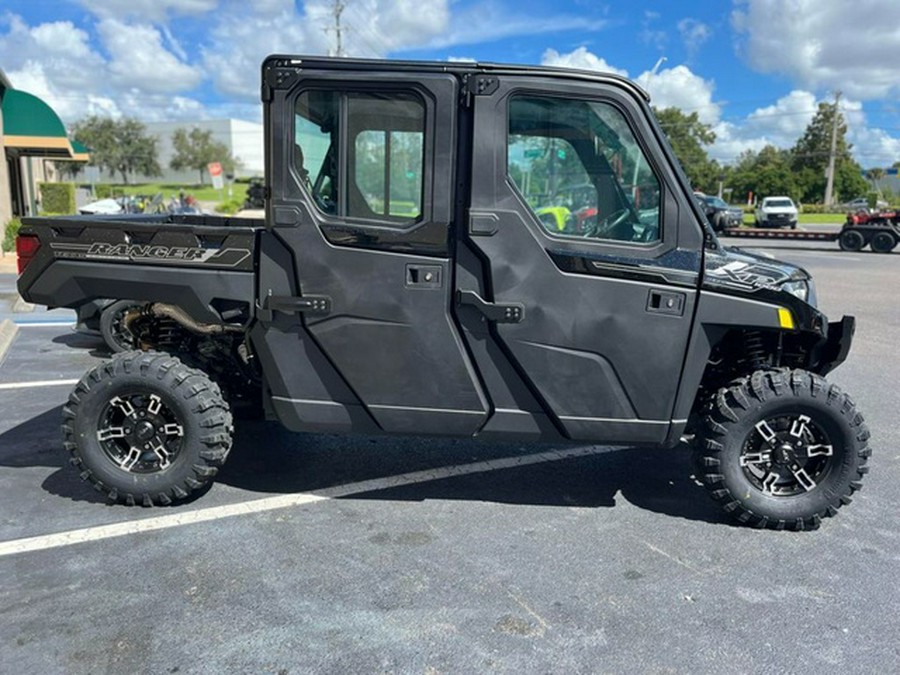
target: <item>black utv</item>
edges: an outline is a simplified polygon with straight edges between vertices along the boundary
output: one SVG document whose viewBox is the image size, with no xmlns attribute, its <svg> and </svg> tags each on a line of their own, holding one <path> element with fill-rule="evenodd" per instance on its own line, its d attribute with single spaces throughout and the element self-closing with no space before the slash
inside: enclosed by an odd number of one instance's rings
<svg viewBox="0 0 900 675">
<path fill-rule="evenodd" d="M 19 240 L 20 293 L 31 302 L 76 308 L 102 297 L 125 297 L 140 302 L 121 319 L 142 350 L 125 352 L 84 375 L 64 409 L 63 437 L 78 471 L 113 501 L 151 505 L 181 501 L 210 484 L 232 444 L 232 405 L 251 405 L 294 431 L 432 435 L 676 447 L 687 436 L 696 447 L 698 475 L 716 501 L 740 521 L 760 527 L 807 529 L 849 502 L 866 470 L 869 431 L 850 397 L 823 379 L 848 353 L 854 329 L 853 317 L 830 323 L 816 308 L 812 281 L 803 269 L 722 248 L 711 230 L 640 88 L 613 75 L 532 67 L 272 56 L 262 66 L 266 153 L 265 220 L 233 220 L 204 216 L 26 218 Z M 569 228 L 537 214 L 567 207 L 551 200 L 573 186 L 591 186 Z"/>
</svg>

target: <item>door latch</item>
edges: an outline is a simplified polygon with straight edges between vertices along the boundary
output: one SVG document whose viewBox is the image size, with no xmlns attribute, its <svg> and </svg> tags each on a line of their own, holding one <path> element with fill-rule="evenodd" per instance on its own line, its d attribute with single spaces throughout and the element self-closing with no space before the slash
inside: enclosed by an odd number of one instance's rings
<svg viewBox="0 0 900 675">
<path fill-rule="evenodd" d="M 485 301 L 476 291 L 462 290 L 457 290 L 457 303 L 462 306 L 471 306 L 478 310 L 488 321 L 499 323 L 519 323 L 524 319 L 525 309 L 521 303 L 492 303 Z"/>
<path fill-rule="evenodd" d="M 311 314 L 324 315 L 331 312 L 331 299 L 326 296 L 271 296 L 266 296 L 262 306 L 257 305 L 257 316 L 262 322 L 269 323 L 273 321 L 274 313 L 278 312 L 289 315 L 296 314 Z"/>
<path fill-rule="evenodd" d="M 682 316 L 684 313 L 686 297 L 684 293 L 651 289 L 649 292 L 646 310 L 652 313 L 656 313 L 674 316 Z"/>
</svg>

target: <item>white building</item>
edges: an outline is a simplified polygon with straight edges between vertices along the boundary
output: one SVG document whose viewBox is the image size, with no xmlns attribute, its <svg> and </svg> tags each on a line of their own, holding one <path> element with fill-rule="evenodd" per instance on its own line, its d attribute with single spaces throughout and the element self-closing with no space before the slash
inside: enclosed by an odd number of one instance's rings
<svg viewBox="0 0 900 675">
<path fill-rule="evenodd" d="M 199 173 L 193 170 L 175 171 L 168 166 L 175 153 L 172 143 L 172 136 L 177 129 L 183 128 L 189 131 L 194 128 L 212 132 L 212 139 L 225 145 L 237 163 L 235 177 L 246 177 L 263 176 L 264 169 L 263 126 L 256 123 L 233 119 L 223 119 L 192 122 L 168 122 L 146 123 L 147 134 L 157 137 L 158 160 L 163 173 L 163 178 L 135 177 L 133 182 L 149 182 L 154 180 L 167 183 L 196 183 L 199 179 Z"/>
<path fill-rule="evenodd" d="M 146 176 L 135 174 L 129 176 L 129 182 L 134 183 L 156 182 L 168 184 L 181 184 L 190 185 L 197 184 L 200 178 L 198 170 L 188 170 L 176 171 L 169 166 L 175 153 L 172 143 L 172 136 L 177 129 L 182 128 L 189 131 L 195 128 L 212 133 L 212 139 L 225 145 L 237 162 L 235 176 L 239 178 L 262 176 L 264 172 L 264 153 L 263 128 L 261 124 L 234 119 L 145 123 L 147 135 L 157 137 L 158 162 L 163 176 Z M 121 182 L 121 175 L 112 175 L 94 170 L 94 176 L 82 171 L 77 181 L 106 182 L 117 183 Z M 204 173 L 204 181 L 209 182 L 209 175 Z"/>
</svg>

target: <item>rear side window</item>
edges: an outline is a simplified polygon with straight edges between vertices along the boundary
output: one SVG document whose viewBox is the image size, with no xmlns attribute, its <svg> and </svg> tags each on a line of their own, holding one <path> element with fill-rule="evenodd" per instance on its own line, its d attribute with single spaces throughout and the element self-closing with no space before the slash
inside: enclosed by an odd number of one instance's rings
<svg viewBox="0 0 900 675">
<path fill-rule="evenodd" d="M 622 113 L 612 105 L 592 100 L 521 95 L 512 98 L 509 105 L 508 152 L 508 173 L 535 216 L 547 231 L 557 236 L 653 244 L 661 238 L 660 183 Z"/>
<path fill-rule="evenodd" d="M 404 225 L 421 219 L 424 181 L 425 107 L 419 96 L 404 92 L 344 92 L 309 90 L 300 94 L 296 101 L 293 170 L 301 185 L 309 192 L 319 209 L 325 213 L 346 218 L 377 221 L 382 224 Z"/>
</svg>

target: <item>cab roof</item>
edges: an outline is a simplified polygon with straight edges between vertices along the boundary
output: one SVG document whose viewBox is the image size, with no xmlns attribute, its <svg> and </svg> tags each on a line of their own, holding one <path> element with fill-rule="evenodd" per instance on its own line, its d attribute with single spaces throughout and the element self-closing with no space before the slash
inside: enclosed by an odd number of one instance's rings
<svg viewBox="0 0 900 675">
<path fill-rule="evenodd" d="M 645 101 L 650 102 L 650 95 L 632 80 L 612 73 L 546 66 L 521 65 L 475 62 L 422 61 L 291 55 L 270 55 L 263 62 L 263 71 L 270 67 L 296 67 L 329 70 L 379 71 L 449 73 L 461 75 L 488 74 L 530 75 L 588 82 L 610 84 L 629 90 Z"/>
</svg>

